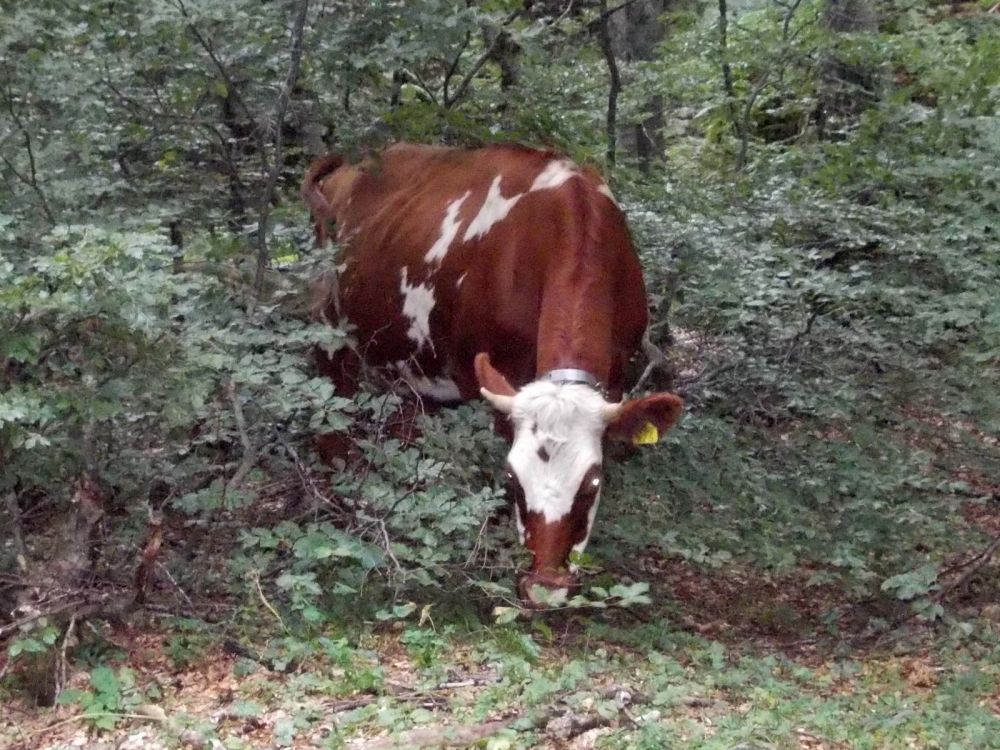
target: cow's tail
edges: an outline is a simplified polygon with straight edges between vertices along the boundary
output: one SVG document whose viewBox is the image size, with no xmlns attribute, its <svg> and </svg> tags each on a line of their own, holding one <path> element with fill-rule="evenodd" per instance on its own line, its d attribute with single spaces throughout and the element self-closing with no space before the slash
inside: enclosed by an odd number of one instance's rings
<svg viewBox="0 0 1000 750">
<path fill-rule="evenodd" d="M 322 179 L 343 165 L 344 161 L 342 156 L 335 154 L 328 154 L 315 159 L 310 166 L 303 180 L 300 192 L 302 198 L 309 208 L 313 219 L 317 246 L 325 246 L 328 238 L 326 227 L 328 220 L 332 218 L 332 207 L 320 187 Z"/>
</svg>

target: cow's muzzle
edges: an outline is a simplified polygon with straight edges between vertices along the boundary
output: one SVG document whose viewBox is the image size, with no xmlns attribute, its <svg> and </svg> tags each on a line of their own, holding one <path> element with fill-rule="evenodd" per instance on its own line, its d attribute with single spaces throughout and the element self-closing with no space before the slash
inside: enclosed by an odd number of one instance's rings
<svg viewBox="0 0 1000 750">
<path fill-rule="evenodd" d="M 578 577 L 572 573 L 548 570 L 540 570 L 523 573 L 518 582 L 518 590 L 523 603 L 530 608 L 542 608 L 563 601 L 575 592 L 579 585 Z"/>
</svg>

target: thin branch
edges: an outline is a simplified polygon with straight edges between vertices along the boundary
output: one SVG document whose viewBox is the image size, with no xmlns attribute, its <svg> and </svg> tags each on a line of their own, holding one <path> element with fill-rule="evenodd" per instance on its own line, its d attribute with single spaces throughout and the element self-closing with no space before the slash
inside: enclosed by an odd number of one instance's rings
<svg viewBox="0 0 1000 750">
<path fill-rule="evenodd" d="M 280 615 L 266 597 L 260 583 L 259 574 L 253 573 L 252 578 L 258 597 L 267 610 L 271 613 L 281 626 L 283 630 L 287 633 L 288 629 Z"/>
<path fill-rule="evenodd" d="M 666 370 L 668 366 L 668 361 L 665 353 L 650 340 L 648 329 L 642 338 L 641 347 L 649 362 L 648 364 L 632 389 L 630 393 L 635 394 L 640 390 L 647 380 L 656 369 L 662 369 Z"/>
<path fill-rule="evenodd" d="M 159 562 L 157 562 L 156 566 L 160 571 L 173 586 L 185 601 L 191 612 L 194 612 L 197 608 L 194 602 L 184 589 L 179 584 L 166 566 Z"/>
<path fill-rule="evenodd" d="M 782 26 L 782 39 L 787 42 L 789 39 L 789 31 L 791 22 L 794 15 L 803 0 L 794 0 L 791 5 L 787 7 Z"/>
<path fill-rule="evenodd" d="M 5 60 L 4 62 L 5 74 L 8 81 L 5 94 L 5 101 L 7 108 L 16 127 L 22 136 L 29 163 L 29 175 L 25 176 L 20 174 L 6 158 L 2 159 L 14 175 L 20 180 L 29 186 L 39 199 L 43 212 L 50 224 L 55 224 L 56 220 L 46 196 L 39 183 L 35 156 L 30 131 L 20 117 L 14 105 L 14 96 L 10 81 L 14 79 Z"/>
<path fill-rule="evenodd" d="M 215 66 L 227 87 L 229 93 L 244 112 L 245 116 L 255 124 L 255 130 L 257 130 L 254 116 L 242 97 L 228 70 L 216 52 L 214 46 L 208 38 L 204 36 L 195 24 L 182 0 L 175 0 L 187 27 Z M 262 158 L 265 158 L 263 152 L 263 135 L 258 132 L 258 145 L 262 151 Z"/>
<path fill-rule="evenodd" d="M 449 102 L 449 86 L 451 79 L 457 72 L 461 57 L 467 48 L 471 40 L 471 31 L 467 30 L 463 41 L 458 51 L 445 74 L 442 86 L 442 97 L 444 102 Z"/>
<path fill-rule="evenodd" d="M 803 339 L 809 336 L 816 321 L 821 314 L 821 310 L 817 307 L 813 307 L 804 327 L 804 328 L 796 332 L 791 341 L 785 355 L 783 362 L 786 366 L 788 364 L 798 349 Z"/>
<path fill-rule="evenodd" d="M 575 0 L 569 0 L 565 8 L 559 16 L 549 21 L 546 25 L 549 26 L 555 26 L 567 17 L 571 13 L 575 3 Z"/>
<path fill-rule="evenodd" d="M 400 89 L 403 84 L 408 83 L 417 87 L 433 104 L 437 105 L 438 101 L 437 96 L 434 92 L 417 72 L 406 69 L 398 70 Z M 394 103 L 398 104 L 398 100 Z"/>
<path fill-rule="evenodd" d="M 607 140 L 606 161 L 608 170 L 613 170 L 616 162 L 617 119 L 617 106 L 618 98 L 621 88 L 621 77 L 612 46 L 608 21 L 612 12 L 607 9 L 607 0 L 601 0 L 601 13 L 598 31 L 600 44 L 608 68 L 610 81 L 606 119 L 606 134 Z M 624 3 L 613 10 L 619 10 L 630 3 Z"/>
<path fill-rule="evenodd" d="M 443 104 L 445 108 L 450 108 L 462 98 L 474 78 L 493 55 L 501 42 L 503 35 L 498 33 L 462 79 L 453 96 L 449 97 L 445 94 Z M 508 15 L 500 26 L 505 27 L 511 24 L 523 11 L 519 8 Z"/>
<path fill-rule="evenodd" d="M 750 118 L 753 107 L 765 88 L 771 84 L 771 70 L 767 70 L 761 80 L 748 97 L 744 105 L 742 115 L 736 126 L 741 141 L 740 150 L 737 157 L 736 170 L 742 170 L 745 165 L 749 146 L 750 124 Z"/>
<path fill-rule="evenodd" d="M 268 178 L 260 197 L 257 236 L 258 255 L 254 286 L 257 297 L 261 293 L 266 265 L 269 259 L 267 236 L 270 208 L 282 163 L 283 135 L 283 123 L 290 100 L 292 91 L 299 77 L 303 47 L 304 28 L 310 0 L 300 0 L 298 11 L 292 30 L 292 46 L 288 70 L 285 81 L 276 103 L 273 124 L 275 132 L 274 139 L 274 157 Z"/>
</svg>

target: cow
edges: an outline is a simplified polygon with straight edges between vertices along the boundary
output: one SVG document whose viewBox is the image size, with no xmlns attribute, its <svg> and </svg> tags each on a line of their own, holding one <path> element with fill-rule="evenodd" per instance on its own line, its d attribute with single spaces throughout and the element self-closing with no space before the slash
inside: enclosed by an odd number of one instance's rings
<svg viewBox="0 0 1000 750">
<path fill-rule="evenodd" d="M 323 303 L 325 316 L 351 322 L 359 345 L 332 357 L 320 354 L 320 368 L 342 388 L 352 389 L 360 366 L 360 351 L 368 365 L 389 368 L 420 395 L 439 402 L 462 402 L 481 396 L 501 414 L 510 444 L 506 472 L 518 537 L 534 557 L 530 569 L 519 577 L 518 590 L 528 604 L 565 595 L 577 582 L 571 553 L 584 551 L 601 497 L 603 441 L 608 438 L 640 444 L 656 442 L 681 416 L 682 400 L 670 392 L 622 401 L 628 362 L 639 345 L 647 325 L 647 301 L 641 269 L 623 213 L 602 177 L 556 153 L 512 144 L 471 149 L 399 143 L 352 164 L 333 154 L 314 160 L 300 190 L 312 214 L 318 244 L 327 243 L 329 222 L 335 222 L 341 257 L 338 291 Z"/>
</svg>

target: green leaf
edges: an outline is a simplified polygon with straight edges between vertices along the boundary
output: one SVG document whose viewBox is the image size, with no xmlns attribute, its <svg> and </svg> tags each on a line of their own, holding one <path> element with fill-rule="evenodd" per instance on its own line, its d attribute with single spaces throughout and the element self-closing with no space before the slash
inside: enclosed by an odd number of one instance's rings
<svg viewBox="0 0 1000 750">
<path fill-rule="evenodd" d="M 924 596 L 935 589 L 939 569 L 936 564 L 927 563 L 914 570 L 887 578 L 882 582 L 881 587 L 882 591 L 892 592 L 899 600 L 908 601 L 920 596 Z"/>
</svg>

